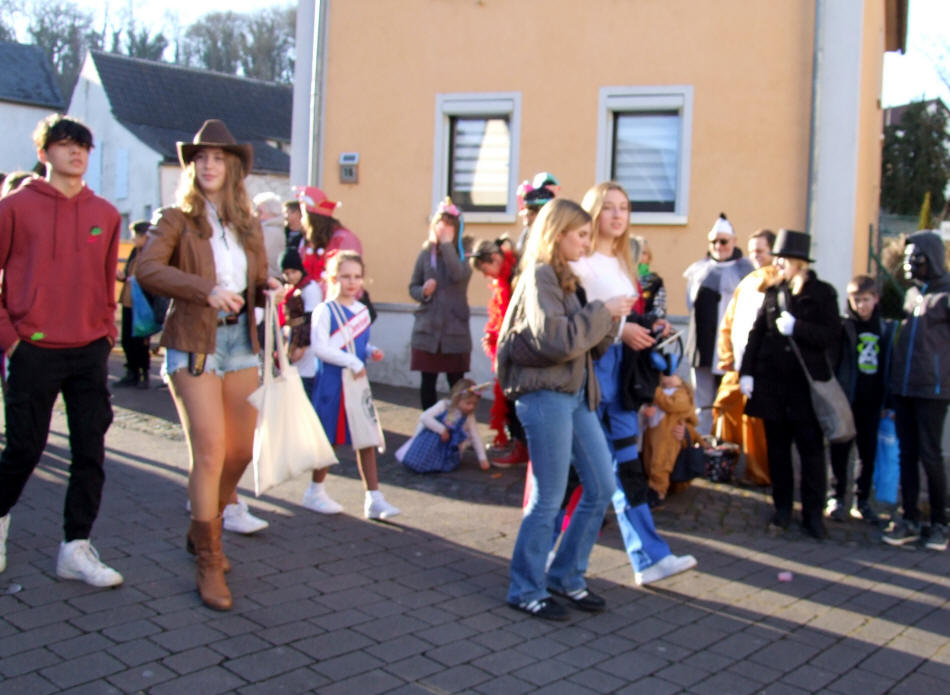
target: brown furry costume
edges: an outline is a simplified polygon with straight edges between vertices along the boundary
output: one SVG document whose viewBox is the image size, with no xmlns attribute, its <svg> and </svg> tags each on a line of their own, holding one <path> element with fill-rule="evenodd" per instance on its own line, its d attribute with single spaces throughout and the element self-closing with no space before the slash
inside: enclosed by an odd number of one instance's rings
<svg viewBox="0 0 950 695">
<path fill-rule="evenodd" d="M 664 412 L 664 418 L 655 426 L 646 428 L 643 443 L 643 463 L 649 479 L 649 484 L 662 500 L 670 489 L 670 476 L 680 450 L 686 446 L 686 438 L 678 442 L 673 433 L 673 429 L 677 424 L 685 423 L 690 438 L 693 443 L 701 441 L 695 427 L 698 423 L 691 386 L 683 382 L 671 395 L 667 395 L 661 386 L 656 388 L 653 405 Z M 689 483 L 675 483 L 673 492 L 680 487 L 685 487 Z"/>
</svg>

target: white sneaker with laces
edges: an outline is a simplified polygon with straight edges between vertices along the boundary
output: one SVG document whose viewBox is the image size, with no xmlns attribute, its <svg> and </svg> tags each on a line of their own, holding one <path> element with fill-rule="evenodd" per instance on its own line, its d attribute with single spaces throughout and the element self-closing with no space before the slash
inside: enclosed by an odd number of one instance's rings
<svg viewBox="0 0 950 695">
<path fill-rule="evenodd" d="M 78 539 L 70 542 L 61 542 L 57 561 L 56 572 L 60 578 L 81 580 L 90 585 L 98 587 L 107 587 L 118 586 L 124 581 L 121 574 L 99 560 L 99 555 L 88 539 Z"/>
<path fill-rule="evenodd" d="M 6 542 L 8 534 L 10 521 L 10 515 L 9 513 L 0 518 L 0 574 L 6 569 L 7 562 L 6 557 Z"/>
<path fill-rule="evenodd" d="M 367 519 L 374 519 L 385 520 L 396 516 L 400 514 L 400 510 L 387 502 L 380 493 L 378 496 L 367 496 L 364 505 L 364 514 Z"/>
<path fill-rule="evenodd" d="M 247 503 L 240 499 L 237 503 L 227 505 L 222 512 L 224 530 L 241 534 L 248 535 L 255 533 L 268 527 L 270 523 L 253 515 L 249 510 Z"/>
<path fill-rule="evenodd" d="M 315 483 L 311 483 L 305 492 L 301 504 L 304 507 L 318 513 L 327 515 L 338 514 L 343 511 L 343 506 L 331 498 L 322 486 L 318 487 Z"/>
<path fill-rule="evenodd" d="M 652 583 L 687 570 L 697 565 L 696 559 L 691 555 L 677 556 L 670 554 L 641 572 L 635 572 L 635 582 L 638 586 Z"/>
</svg>

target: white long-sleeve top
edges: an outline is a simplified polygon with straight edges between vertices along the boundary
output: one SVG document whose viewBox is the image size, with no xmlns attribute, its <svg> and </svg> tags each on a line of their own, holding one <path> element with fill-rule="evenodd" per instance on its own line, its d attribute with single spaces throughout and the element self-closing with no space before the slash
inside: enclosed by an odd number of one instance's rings
<svg viewBox="0 0 950 695">
<path fill-rule="evenodd" d="M 345 349 L 345 344 L 339 347 L 331 343 L 330 329 L 331 319 L 329 304 L 325 302 L 318 305 L 313 312 L 311 320 L 311 344 L 308 351 L 312 352 L 317 359 L 330 364 L 348 368 L 355 372 L 361 371 L 365 365 L 358 357 Z M 347 307 L 351 312 L 369 311 L 362 303 L 355 301 Z M 370 354 L 376 350 L 375 346 L 367 343 L 367 353 Z"/>
<path fill-rule="evenodd" d="M 421 414 L 417 427 L 412 436 L 395 454 L 396 459 L 401 461 L 415 437 L 426 428 L 441 435 L 449 429 L 437 418 L 449 410 L 449 403 L 448 399 L 442 399 Z M 460 449 L 464 450 L 466 446 L 471 445 L 480 463 L 487 463 L 487 456 L 483 442 L 478 432 L 475 415 L 471 413 L 464 421 L 463 428 L 467 435 L 467 439 L 461 443 Z M 447 419 L 452 422 L 458 418 L 458 412 L 453 410 Z"/>
</svg>

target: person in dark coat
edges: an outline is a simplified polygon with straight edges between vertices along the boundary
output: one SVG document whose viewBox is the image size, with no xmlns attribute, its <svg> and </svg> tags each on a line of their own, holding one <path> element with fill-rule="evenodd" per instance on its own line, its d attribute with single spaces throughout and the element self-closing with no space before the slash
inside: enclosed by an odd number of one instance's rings
<svg viewBox="0 0 950 695">
<path fill-rule="evenodd" d="M 826 380 L 832 377 L 829 354 L 836 354 L 840 331 L 836 292 L 832 286 L 820 280 L 809 267 L 810 235 L 785 229 L 779 231 L 773 253 L 780 273 L 766 289 L 762 306 L 751 331 L 740 369 L 740 389 L 749 399 L 745 409 L 746 414 L 764 419 L 775 510 L 770 523 L 783 530 L 789 526 L 792 516 L 794 476 L 791 452 L 792 442 L 797 446 L 801 460 L 802 527 L 806 533 L 820 540 L 827 536 L 822 517 L 827 487 L 824 438 L 812 406 L 808 382 L 792 346 L 793 339 L 811 376 L 814 380 Z"/>
<path fill-rule="evenodd" d="M 409 285 L 410 296 L 420 304 L 416 310 L 411 338 L 411 370 L 421 372 L 420 398 L 422 409 L 427 410 L 437 402 L 436 383 L 439 374 L 445 372 L 450 388 L 469 370 L 472 345 L 469 323 L 470 310 L 467 299 L 467 289 L 473 268 L 464 261 L 465 255 L 462 244 L 462 232 L 463 224 L 460 209 L 447 197 L 439 206 L 432 218 L 428 238 L 416 260 Z"/>
<path fill-rule="evenodd" d="M 941 446 L 941 439 L 950 397 L 950 277 L 946 267 L 946 251 L 941 237 L 931 232 L 919 232 L 908 236 L 905 249 L 903 269 L 906 278 L 915 285 L 906 292 L 904 314 L 895 344 L 890 379 L 890 391 L 895 397 L 896 428 L 900 445 L 900 468 L 903 515 L 884 535 L 884 541 L 892 546 L 918 542 L 921 534 L 918 500 L 920 489 L 919 461 L 926 475 L 930 504 L 930 533 L 925 542 L 926 549 L 941 551 L 948 547 L 948 536 L 946 506 L 947 484 Z"/>
</svg>

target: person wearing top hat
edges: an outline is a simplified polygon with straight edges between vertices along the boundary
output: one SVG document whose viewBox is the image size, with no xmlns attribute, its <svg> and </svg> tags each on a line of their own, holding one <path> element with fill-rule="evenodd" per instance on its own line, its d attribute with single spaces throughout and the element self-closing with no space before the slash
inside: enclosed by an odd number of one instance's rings
<svg viewBox="0 0 950 695">
<path fill-rule="evenodd" d="M 829 355 L 836 355 L 841 330 L 837 310 L 837 294 L 832 286 L 820 280 L 809 267 L 810 235 L 784 228 L 777 235 L 773 252 L 778 273 L 764 281 L 764 298 L 750 333 L 740 367 L 740 390 L 748 398 L 745 414 L 763 419 L 765 426 L 769 467 L 775 511 L 771 519 L 772 526 L 785 531 L 791 522 L 794 493 L 794 477 L 791 448 L 794 442 L 801 459 L 802 528 L 809 535 L 820 540 L 828 536 L 822 520 L 827 487 L 824 437 L 812 406 L 808 381 L 790 343 L 795 342 L 812 379 L 825 381 L 833 377 Z"/>
<path fill-rule="evenodd" d="M 248 319 L 249 307 L 264 305 L 264 291 L 270 291 L 278 303 L 284 299 L 280 281 L 267 277 L 267 262 L 260 225 L 254 214 L 244 183 L 253 163 L 253 146 L 238 143 L 221 120 L 206 120 L 191 143 L 177 143 L 182 172 L 175 206 L 164 208 L 152 226 L 135 275 L 145 290 L 172 298 L 160 343 L 166 348 L 165 369 L 190 450 L 189 502 L 192 516 L 185 547 L 196 554 L 197 584 L 202 601 L 215 610 L 230 610 L 233 601 L 224 574 L 230 568 L 221 546 L 222 514 L 252 456 L 253 436 L 258 411 L 247 400 L 258 385 L 259 341 L 253 320 Z"/>
</svg>

